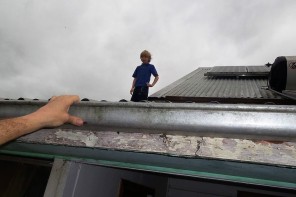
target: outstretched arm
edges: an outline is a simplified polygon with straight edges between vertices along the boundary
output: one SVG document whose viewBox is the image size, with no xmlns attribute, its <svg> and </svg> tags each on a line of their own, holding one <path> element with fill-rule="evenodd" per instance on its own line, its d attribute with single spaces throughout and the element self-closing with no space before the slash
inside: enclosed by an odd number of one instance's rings
<svg viewBox="0 0 296 197">
<path fill-rule="evenodd" d="M 9 141 L 24 135 L 40 129 L 44 127 L 56 127 L 61 125 L 65 123 L 70 123 L 74 125 L 79 126 L 83 125 L 83 121 L 82 119 L 68 114 L 68 110 L 72 104 L 79 101 L 79 97 L 72 95 L 70 96 L 64 96 L 52 97 L 49 103 L 37 110 L 37 111 L 27 115 L 20 117 L 4 120 L 0 120 L 0 145 L 1 145 Z"/>
</svg>

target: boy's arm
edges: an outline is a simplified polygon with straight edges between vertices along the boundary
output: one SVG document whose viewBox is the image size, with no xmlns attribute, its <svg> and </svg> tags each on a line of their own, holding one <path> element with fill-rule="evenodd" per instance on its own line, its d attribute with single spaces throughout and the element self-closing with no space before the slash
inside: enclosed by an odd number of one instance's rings
<svg viewBox="0 0 296 197">
<path fill-rule="evenodd" d="M 134 94 L 133 93 L 135 87 L 136 79 L 135 77 L 132 83 L 132 86 L 130 90 L 130 94 Z"/>
<path fill-rule="evenodd" d="M 79 126 L 83 125 L 83 120 L 77 117 L 72 116 L 68 114 L 69 107 L 74 103 L 79 101 L 79 96 L 60 96 L 58 97 L 53 97 L 50 102 L 36 111 L 30 114 L 24 116 L 0 121 L 0 145 L 1 145 L 9 141 L 24 135 L 40 129 L 44 127 L 54 127 L 59 126 L 65 123 L 70 123 Z"/>
<path fill-rule="evenodd" d="M 147 85 L 148 87 L 152 87 L 158 82 L 159 78 L 159 76 L 156 76 L 154 79 L 152 84 L 148 83 Z"/>
</svg>

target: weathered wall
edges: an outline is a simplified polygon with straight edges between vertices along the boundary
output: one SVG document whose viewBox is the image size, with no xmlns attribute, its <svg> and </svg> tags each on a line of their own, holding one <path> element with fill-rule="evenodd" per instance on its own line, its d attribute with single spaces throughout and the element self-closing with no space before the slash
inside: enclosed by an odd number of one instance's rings
<svg viewBox="0 0 296 197">
<path fill-rule="evenodd" d="M 296 142 L 278 142 L 256 141 L 237 139 L 217 138 L 185 136 L 155 134 L 112 132 L 98 132 L 81 130 L 51 129 L 45 129 L 38 132 L 22 137 L 17 141 L 35 143 L 50 144 L 96 148 L 112 149 L 130 151 L 134 151 L 161 154 L 166 154 L 185 157 L 199 157 L 229 160 L 235 160 L 245 162 L 250 162 L 270 164 L 279 165 L 296 166 Z"/>
</svg>

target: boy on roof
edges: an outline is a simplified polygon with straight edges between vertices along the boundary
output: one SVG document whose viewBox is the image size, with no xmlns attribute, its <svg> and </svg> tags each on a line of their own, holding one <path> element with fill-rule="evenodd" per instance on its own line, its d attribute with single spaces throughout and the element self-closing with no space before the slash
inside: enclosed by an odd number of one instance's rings
<svg viewBox="0 0 296 197">
<path fill-rule="evenodd" d="M 159 78 L 159 76 L 154 66 L 155 65 L 150 64 L 151 58 L 151 53 L 146 50 L 145 50 L 140 54 L 140 58 L 142 62 L 142 64 L 136 68 L 133 75 L 131 76 L 134 78 L 130 92 L 131 95 L 132 93 L 131 101 L 138 102 L 143 100 L 147 100 L 148 98 L 149 87 L 153 87 L 157 82 Z M 151 74 L 155 77 L 152 84 L 150 84 L 150 80 Z"/>
</svg>

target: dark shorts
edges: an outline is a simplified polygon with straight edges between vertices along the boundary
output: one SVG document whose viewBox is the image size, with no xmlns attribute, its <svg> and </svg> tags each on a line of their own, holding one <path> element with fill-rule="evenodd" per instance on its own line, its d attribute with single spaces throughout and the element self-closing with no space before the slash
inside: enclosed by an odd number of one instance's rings
<svg viewBox="0 0 296 197">
<path fill-rule="evenodd" d="M 132 97 L 131 96 L 131 101 L 137 102 L 141 101 L 146 100 L 148 99 L 148 95 L 149 87 L 145 86 L 147 87 L 135 87 Z"/>
</svg>

